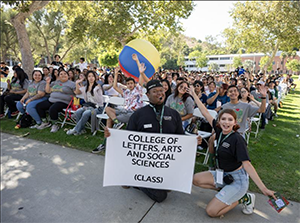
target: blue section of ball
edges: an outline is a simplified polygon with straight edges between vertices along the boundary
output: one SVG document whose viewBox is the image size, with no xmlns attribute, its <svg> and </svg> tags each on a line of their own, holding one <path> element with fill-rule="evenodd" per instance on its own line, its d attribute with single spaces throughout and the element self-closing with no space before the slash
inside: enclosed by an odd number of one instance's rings
<svg viewBox="0 0 300 223">
<path fill-rule="evenodd" d="M 145 74 L 148 78 L 151 78 L 155 72 L 155 70 L 151 63 L 141 54 L 136 50 L 128 46 L 125 46 L 119 56 L 119 62 L 120 62 L 122 66 L 127 72 L 128 73 L 137 78 L 139 77 L 139 71 L 138 67 L 136 63 L 132 58 L 132 54 L 137 54 L 140 63 L 144 63 L 146 67 Z"/>
</svg>

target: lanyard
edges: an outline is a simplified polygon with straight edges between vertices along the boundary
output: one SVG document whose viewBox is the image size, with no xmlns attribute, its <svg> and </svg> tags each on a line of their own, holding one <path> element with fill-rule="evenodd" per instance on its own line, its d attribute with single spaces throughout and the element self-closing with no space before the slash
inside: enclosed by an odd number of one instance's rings
<svg viewBox="0 0 300 223">
<path fill-rule="evenodd" d="M 215 153 L 216 161 L 217 168 L 219 169 L 219 165 L 217 152 L 219 148 L 219 145 L 225 141 L 225 139 L 227 139 L 233 132 L 232 130 L 228 135 L 227 134 L 221 142 L 222 135 L 222 131 L 219 137 L 218 142 Z"/>
<path fill-rule="evenodd" d="M 162 123 L 163 119 L 164 109 L 165 106 L 163 105 L 162 111 L 160 117 L 160 119 L 156 119 L 159 121 L 160 129 L 160 133 L 162 133 Z M 157 117 L 159 113 L 156 111 L 155 107 L 151 104 L 148 105 L 151 107 L 152 107 L 154 112 L 156 116 Z"/>
</svg>

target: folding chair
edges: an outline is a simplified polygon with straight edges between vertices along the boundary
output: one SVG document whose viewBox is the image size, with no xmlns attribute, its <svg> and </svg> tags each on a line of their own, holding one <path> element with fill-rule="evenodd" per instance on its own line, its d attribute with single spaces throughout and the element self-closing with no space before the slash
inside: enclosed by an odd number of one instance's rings
<svg viewBox="0 0 300 223">
<path fill-rule="evenodd" d="M 96 117 L 99 119 L 98 122 L 100 127 L 104 130 L 105 126 L 106 127 L 102 122 L 103 119 L 108 121 L 109 117 L 106 113 L 105 111 L 106 107 L 110 104 L 118 106 L 123 106 L 125 102 L 125 99 L 120 97 L 109 97 L 109 99 L 106 104 L 103 110 L 102 114 L 98 114 Z M 120 129 L 122 127 L 121 125 Z"/>
<path fill-rule="evenodd" d="M 251 117 L 250 121 L 251 120 L 250 124 L 251 126 L 253 122 L 255 126 L 255 130 L 254 132 L 252 128 L 250 133 L 256 134 L 255 135 L 255 137 L 256 139 L 259 131 L 259 127 L 261 119 L 262 113 L 258 113 L 260 114 L 257 116 Z"/>
<path fill-rule="evenodd" d="M 203 164 L 206 166 L 209 158 L 208 138 L 212 136 L 212 132 L 198 131 L 198 136 L 201 136 L 204 141 L 206 142 L 207 146 L 206 150 L 205 152 L 199 151 L 197 151 L 197 154 L 202 155 L 204 155 L 204 159 Z M 194 111 L 193 115 L 200 118 L 205 119 L 205 118 L 200 111 L 199 108 L 195 108 Z M 212 110 L 208 109 L 209 114 L 215 119 L 217 116 L 217 112 L 214 110 Z M 186 134 L 190 134 L 188 133 L 186 132 Z"/>
</svg>

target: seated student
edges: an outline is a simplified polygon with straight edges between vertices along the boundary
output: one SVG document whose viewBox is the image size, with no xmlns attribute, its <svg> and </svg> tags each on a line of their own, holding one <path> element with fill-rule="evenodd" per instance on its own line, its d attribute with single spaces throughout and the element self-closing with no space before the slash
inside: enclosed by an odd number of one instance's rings
<svg viewBox="0 0 300 223">
<path fill-rule="evenodd" d="M 106 74 L 105 77 L 104 83 L 102 87 L 104 91 L 104 94 L 110 96 L 115 96 L 119 97 L 122 95 L 113 87 L 114 81 L 114 76 L 111 72 L 110 74 Z M 118 82 L 117 81 L 117 86 L 122 89 L 127 89 L 125 88 L 127 87 L 122 84 Z"/>
<path fill-rule="evenodd" d="M 97 80 L 96 75 L 94 71 L 88 71 L 87 75 L 88 77 L 88 81 L 86 86 L 80 86 L 80 83 L 82 83 L 83 79 L 80 79 L 76 81 L 76 87 L 75 94 L 80 95 L 78 94 L 83 94 L 83 95 L 85 102 L 82 107 L 78 109 L 75 113 L 76 121 L 77 122 L 76 126 L 72 129 L 67 131 L 67 134 L 70 135 L 74 134 L 75 135 L 79 135 L 83 133 L 85 125 L 88 121 L 91 116 L 92 118 L 91 122 L 92 124 L 92 133 L 96 129 L 97 121 L 96 115 L 102 113 L 103 109 L 103 97 L 102 90 L 101 86 L 98 85 L 96 81 Z"/>
<path fill-rule="evenodd" d="M 190 123 L 190 119 L 193 117 L 194 107 L 194 102 L 190 96 L 188 92 L 189 84 L 185 81 L 178 83 L 173 94 L 169 96 L 167 100 L 165 105 L 177 111 L 180 115 L 182 120 L 183 128 L 184 128 Z"/>
<path fill-rule="evenodd" d="M 204 85 L 201 81 L 197 80 L 196 80 L 193 85 L 195 89 L 195 91 L 198 96 L 198 97 L 203 104 L 206 105 L 207 101 L 207 95 L 205 93 Z M 196 107 L 196 104 L 195 105 Z"/>
<path fill-rule="evenodd" d="M 277 99 L 278 99 L 278 92 L 277 87 L 275 81 L 271 81 L 271 83 L 270 81 L 268 85 L 269 99 L 270 97 L 269 103 L 274 106 L 274 109 L 275 117 L 277 117 L 278 103 L 279 103 Z"/>
<path fill-rule="evenodd" d="M 265 86 L 266 90 L 266 96 L 263 96 L 261 92 L 261 84 L 259 81 L 256 85 L 256 90 L 250 92 L 258 102 L 262 102 L 262 99 L 266 98 L 265 102 L 266 102 L 265 108 L 266 107 L 264 112 L 262 112 L 261 126 L 260 127 L 261 129 L 265 129 L 267 114 L 267 110 L 270 109 L 269 104 L 269 96 L 267 92 L 267 88 Z"/>
<path fill-rule="evenodd" d="M 45 66 L 46 67 L 43 67 L 42 71 L 43 69 L 43 78 L 45 81 L 47 77 L 50 76 L 51 76 L 50 71 L 50 69 L 49 68 Z"/>
<path fill-rule="evenodd" d="M 168 98 L 172 93 L 172 91 L 169 81 L 165 79 L 161 80 L 161 82 L 163 86 L 165 93 L 165 99 L 164 103 L 166 103 L 166 101 Z"/>
<path fill-rule="evenodd" d="M 7 79 L 8 87 L 8 94 L 2 94 L 0 98 L 0 118 L 4 118 L 4 109 L 5 103 L 6 103 L 11 113 L 11 116 L 17 116 L 19 112 L 17 109 L 15 101 L 19 101 L 24 95 L 27 91 L 28 86 L 29 82 L 27 74 L 26 74 L 22 68 L 16 67 L 14 71 L 14 76 L 13 76 L 11 81 Z"/>
<path fill-rule="evenodd" d="M 209 109 L 213 109 L 217 108 L 217 101 L 220 101 L 221 103 L 221 105 L 228 103 L 230 100 L 230 99 L 227 95 L 227 93 L 228 85 L 224 83 L 221 86 L 216 88 L 216 92 L 211 93 L 207 100 L 207 104 L 208 104 L 207 108 Z M 212 85 L 214 84 L 210 84 L 210 86 Z"/>
<path fill-rule="evenodd" d="M 75 83 L 69 80 L 68 72 L 61 70 L 58 75 L 58 79 L 50 84 L 51 80 L 50 78 L 47 78 L 46 83 L 45 92 L 50 93 L 50 97 L 46 100 L 36 105 L 37 112 L 42 119 L 42 124 L 36 129 L 43 129 L 52 126 L 51 131 L 49 132 L 56 133 L 59 129 L 58 123 L 58 119 L 59 113 L 63 111 L 67 107 L 71 100 L 74 95 L 74 91 L 76 87 Z M 49 111 L 51 122 L 46 120 L 46 111 Z"/>
<path fill-rule="evenodd" d="M 234 208 L 239 204 L 243 204 L 242 212 L 245 214 L 252 214 L 254 208 L 255 196 L 254 194 L 246 193 L 249 186 L 249 176 L 263 193 L 265 195 L 275 198 L 274 194 L 275 192 L 268 189 L 261 180 L 255 169 L 252 165 L 248 154 L 246 141 L 236 132 L 238 128 L 237 119 L 237 114 L 231 109 L 225 109 L 220 112 L 218 120 L 213 119 L 205 107 L 194 92 L 192 87 L 190 91 L 201 112 L 215 130 L 217 143 L 214 153 L 216 154 L 216 171 L 206 171 L 194 174 L 193 183 L 196 186 L 208 189 L 220 190 L 209 203 L 206 208 L 206 213 L 211 217 L 218 217 L 223 215 Z"/>
<path fill-rule="evenodd" d="M 1 61 L 0 65 L 1 69 L 0 67 L 1 73 L 1 78 L 6 78 L 7 77 L 9 73 L 9 69 L 6 65 L 5 62 Z"/>
<path fill-rule="evenodd" d="M 38 70 L 34 70 L 32 74 L 32 80 L 29 84 L 26 94 L 23 96 L 21 100 L 17 102 L 17 109 L 21 112 L 22 116 L 26 112 L 35 120 L 36 124 L 36 125 L 29 127 L 32 128 L 36 128 L 41 125 L 42 122 L 40 117 L 37 112 L 36 107 L 37 104 L 48 99 L 45 96 L 45 87 L 46 83 L 44 80 L 42 72 Z M 16 128 L 17 128 L 21 127 L 17 125 Z"/>
<path fill-rule="evenodd" d="M 144 106 L 142 99 L 143 91 L 143 84 L 148 82 L 149 80 L 144 72 L 146 69 L 145 65 L 140 63 L 136 54 L 132 54 L 132 59 L 136 62 L 139 69 L 140 74 L 139 79 L 139 83 L 136 84 L 135 80 L 130 77 L 126 79 L 126 85 L 127 89 L 123 90 L 118 87 L 117 82 L 120 67 L 115 69 L 114 83 L 113 85 L 114 89 L 118 92 L 123 96 L 125 100 L 125 104 L 124 108 L 117 108 L 115 109 L 110 107 L 106 107 L 106 112 L 109 117 L 106 124 L 107 127 L 110 128 L 115 124 L 115 128 L 120 127 L 123 123 L 127 123 L 129 119 L 133 112 L 140 108 Z M 105 149 L 105 142 L 97 147 L 97 148 L 92 151 L 92 153 L 98 153 Z"/>
</svg>

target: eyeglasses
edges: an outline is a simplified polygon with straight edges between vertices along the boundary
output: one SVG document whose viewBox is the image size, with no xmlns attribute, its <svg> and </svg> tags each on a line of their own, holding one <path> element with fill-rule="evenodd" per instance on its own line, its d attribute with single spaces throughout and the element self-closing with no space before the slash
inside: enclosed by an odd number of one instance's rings
<svg viewBox="0 0 300 223">
<path fill-rule="evenodd" d="M 198 84 L 196 84 L 195 87 L 200 87 L 200 85 Z"/>
<path fill-rule="evenodd" d="M 247 93 L 247 91 L 241 91 L 241 93 Z"/>
<path fill-rule="evenodd" d="M 179 89 L 187 90 L 189 88 L 182 86 L 180 86 Z"/>
</svg>

